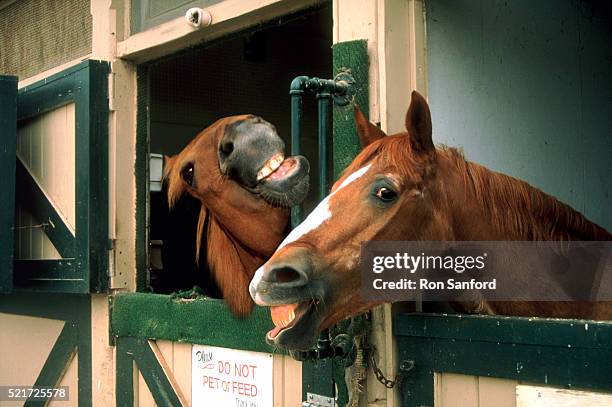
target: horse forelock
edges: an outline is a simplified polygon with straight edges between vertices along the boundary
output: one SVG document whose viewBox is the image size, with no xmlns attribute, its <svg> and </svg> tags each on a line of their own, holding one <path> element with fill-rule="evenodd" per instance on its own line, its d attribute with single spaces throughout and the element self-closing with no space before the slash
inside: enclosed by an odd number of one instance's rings
<svg viewBox="0 0 612 407">
<path fill-rule="evenodd" d="M 395 172 L 403 179 L 409 179 L 413 181 L 420 181 L 431 173 L 433 168 L 432 161 L 432 155 L 428 154 L 427 155 L 414 153 L 409 138 L 404 134 L 400 134 L 385 137 L 372 143 L 363 149 L 349 166 L 345 170 L 340 178 L 333 187 L 339 186 L 351 174 L 368 164 L 372 164 L 380 171 L 390 172 Z"/>
</svg>

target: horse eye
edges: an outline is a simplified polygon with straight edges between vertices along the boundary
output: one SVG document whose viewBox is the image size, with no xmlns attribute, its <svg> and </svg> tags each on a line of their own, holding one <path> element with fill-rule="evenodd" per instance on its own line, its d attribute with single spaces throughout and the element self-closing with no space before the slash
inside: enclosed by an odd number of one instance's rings
<svg viewBox="0 0 612 407">
<path fill-rule="evenodd" d="M 386 187 L 381 187 L 377 189 L 376 194 L 375 194 L 377 198 L 384 202 L 390 202 L 394 200 L 397 196 L 396 192 Z"/>
<path fill-rule="evenodd" d="M 190 186 L 194 185 L 193 184 L 194 176 L 194 167 L 192 163 L 189 163 L 182 169 L 181 174 L 182 179 Z"/>
<path fill-rule="evenodd" d="M 234 149 L 234 145 L 233 142 L 229 141 L 226 141 L 221 143 L 220 150 L 221 151 L 223 155 L 228 156 L 232 153 Z"/>
</svg>

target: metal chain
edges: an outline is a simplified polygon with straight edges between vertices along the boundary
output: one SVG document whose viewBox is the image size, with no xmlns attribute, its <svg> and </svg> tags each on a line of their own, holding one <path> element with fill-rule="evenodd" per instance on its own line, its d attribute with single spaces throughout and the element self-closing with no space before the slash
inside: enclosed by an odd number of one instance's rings
<svg viewBox="0 0 612 407">
<path fill-rule="evenodd" d="M 374 357 L 374 352 L 375 348 L 371 347 L 369 354 L 369 359 L 372 370 L 377 380 L 387 388 L 391 389 L 402 382 L 406 377 L 408 372 L 414 368 L 414 361 L 410 360 L 404 360 L 401 364 L 398 372 L 394 380 L 388 379 L 383 373 L 377 365 L 376 361 Z"/>
</svg>

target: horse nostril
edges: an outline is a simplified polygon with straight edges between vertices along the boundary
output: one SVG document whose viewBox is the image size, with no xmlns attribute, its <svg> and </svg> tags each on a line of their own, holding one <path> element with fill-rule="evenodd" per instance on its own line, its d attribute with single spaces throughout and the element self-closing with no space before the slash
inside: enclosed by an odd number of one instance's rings
<svg viewBox="0 0 612 407">
<path fill-rule="evenodd" d="M 233 142 L 229 141 L 225 141 L 221 143 L 220 149 L 223 155 L 228 156 L 232 153 L 234 149 L 234 145 Z"/>
<path fill-rule="evenodd" d="M 270 270 L 265 277 L 268 282 L 286 285 L 296 286 L 300 285 L 304 285 L 308 280 L 307 276 L 302 272 L 300 272 L 292 267 L 284 266 Z"/>
<path fill-rule="evenodd" d="M 289 268 L 282 268 L 275 273 L 276 281 L 282 283 L 290 282 L 299 279 L 300 275 L 299 276 L 298 272 L 293 269 Z"/>
</svg>

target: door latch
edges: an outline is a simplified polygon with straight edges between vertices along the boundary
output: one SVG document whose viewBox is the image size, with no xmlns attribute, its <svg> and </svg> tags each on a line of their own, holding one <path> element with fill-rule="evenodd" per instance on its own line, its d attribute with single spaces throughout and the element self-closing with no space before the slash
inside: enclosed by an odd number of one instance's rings
<svg viewBox="0 0 612 407">
<path fill-rule="evenodd" d="M 334 398 L 332 397 L 320 395 L 319 394 L 307 393 L 307 400 L 302 403 L 302 407 L 336 407 L 336 403 Z"/>
</svg>

